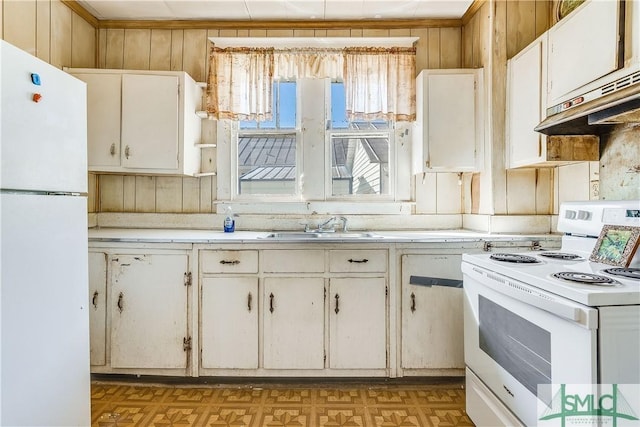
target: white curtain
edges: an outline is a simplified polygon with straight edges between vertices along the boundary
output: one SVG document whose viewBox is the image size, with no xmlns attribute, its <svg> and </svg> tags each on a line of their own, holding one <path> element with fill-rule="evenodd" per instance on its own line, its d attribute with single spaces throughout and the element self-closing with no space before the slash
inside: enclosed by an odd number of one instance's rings
<svg viewBox="0 0 640 427">
<path fill-rule="evenodd" d="M 307 50 L 293 49 L 275 51 L 274 68 L 274 77 L 285 80 L 293 80 L 301 78 L 321 78 L 342 79 L 344 64 L 344 57 L 342 49 L 312 49 Z"/>
<path fill-rule="evenodd" d="M 415 121 L 415 48 L 351 48 L 345 50 L 344 78 L 347 116 L 349 120 L 373 120 L 380 119 L 400 121 Z"/>
<path fill-rule="evenodd" d="M 209 75 L 208 73 L 206 99 L 208 117 L 216 119 L 251 120 L 263 121 L 271 119 L 272 111 L 272 89 L 274 62 L 274 48 L 233 48 L 221 49 L 214 47 L 211 49 Z"/>
</svg>

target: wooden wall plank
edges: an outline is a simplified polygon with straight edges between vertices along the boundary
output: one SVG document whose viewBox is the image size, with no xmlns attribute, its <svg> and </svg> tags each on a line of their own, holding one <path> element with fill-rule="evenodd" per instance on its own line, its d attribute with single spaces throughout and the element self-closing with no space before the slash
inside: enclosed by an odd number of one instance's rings
<svg viewBox="0 0 640 427">
<path fill-rule="evenodd" d="M 59 68 L 71 66 L 72 48 L 72 13 L 70 9 L 58 0 L 52 0 L 51 7 L 51 64 Z"/>
<path fill-rule="evenodd" d="M 96 30 L 86 21 L 78 15 L 74 13 L 72 15 L 72 35 L 71 66 L 79 68 L 94 68 L 96 65 Z"/>
<path fill-rule="evenodd" d="M 99 212 L 124 212 L 123 197 L 123 176 L 115 175 L 99 175 L 98 177 L 100 190 L 99 201 Z"/>
<path fill-rule="evenodd" d="M 135 212 L 136 208 L 136 177 L 132 175 L 125 175 L 123 183 L 123 210 L 126 212 Z"/>
<path fill-rule="evenodd" d="M 123 69 L 144 70 L 148 70 L 150 61 L 151 30 L 126 29 L 124 34 Z"/>
<path fill-rule="evenodd" d="M 362 34 L 363 37 L 388 37 L 389 35 L 389 30 L 387 29 L 363 29 Z"/>
<path fill-rule="evenodd" d="M 4 23 L 3 28 L 4 40 L 17 47 L 33 55 L 36 55 L 36 0 L 9 1 L 2 1 Z"/>
<path fill-rule="evenodd" d="M 267 30 L 265 29 L 251 29 L 250 28 L 248 37 L 267 37 Z"/>
<path fill-rule="evenodd" d="M 535 169 L 516 169 L 507 171 L 506 184 L 508 197 L 507 202 L 507 213 L 511 215 L 536 214 L 536 182 L 537 174 Z"/>
<path fill-rule="evenodd" d="M 411 29 L 411 37 L 418 37 L 418 41 L 416 43 L 416 72 L 418 75 L 420 71 L 424 69 L 428 69 L 428 55 L 429 47 L 428 40 L 429 36 L 428 29 Z"/>
<path fill-rule="evenodd" d="M 97 197 L 99 193 L 97 187 L 98 183 L 96 175 L 92 173 L 88 173 L 87 181 L 88 183 L 87 188 L 88 186 L 87 199 L 87 209 L 89 213 L 93 213 L 98 211 L 97 201 Z"/>
<path fill-rule="evenodd" d="M 327 37 L 350 37 L 352 32 L 348 29 L 330 29 L 326 32 Z M 311 35 L 301 35 L 302 31 L 300 30 L 295 30 L 294 32 L 294 36 L 299 37 L 314 37 L 313 30 L 308 30 L 306 31 L 311 32 Z"/>
<path fill-rule="evenodd" d="M 437 185 L 437 173 L 423 173 L 415 175 L 415 191 L 416 213 L 431 214 L 435 214 L 437 211 L 437 195 L 436 191 Z"/>
<path fill-rule="evenodd" d="M 403 29 L 389 29 L 389 36 L 392 37 L 410 37 L 411 35 L 411 30 L 407 28 Z"/>
<path fill-rule="evenodd" d="M 209 213 L 214 212 L 213 206 L 213 202 L 215 199 L 215 190 L 216 182 L 215 178 L 211 176 L 199 178 L 200 183 L 199 196 L 199 211 L 202 213 Z"/>
<path fill-rule="evenodd" d="M 107 37 L 107 29 L 98 29 L 98 37 L 97 68 L 106 68 Z"/>
<path fill-rule="evenodd" d="M 181 204 L 182 212 L 187 213 L 198 213 L 200 210 L 200 181 L 198 178 L 184 177 L 182 180 L 182 202 Z"/>
<path fill-rule="evenodd" d="M 4 11 L 4 5 L 3 7 L 4 0 L 1 2 L 0 3 L 0 38 L 4 40 L 4 14 L 3 9 Z"/>
<path fill-rule="evenodd" d="M 293 29 L 267 29 L 266 32 L 266 36 L 269 37 L 294 37 L 294 33 Z"/>
<path fill-rule="evenodd" d="M 314 37 L 315 33 L 314 29 L 294 29 L 294 37 Z M 338 31 L 336 30 L 330 30 L 333 31 Z"/>
<path fill-rule="evenodd" d="M 447 69 L 450 68 L 462 68 L 462 49 L 461 45 L 462 41 L 462 32 L 460 27 L 453 27 L 449 28 L 440 28 L 440 67 Z"/>
<path fill-rule="evenodd" d="M 436 192 L 437 214 L 457 214 L 462 213 L 462 209 L 461 182 L 462 177 L 455 173 L 438 173 L 436 181 Z"/>
<path fill-rule="evenodd" d="M 428 28 L 427 53 L 427 65 L 429 69 L 437 69 L 441 68 L 440 59 L 441 59 L 440 30 L 439 28 Z"/>
<path fill-rule="evenodd" d="M 36 30 L 36 56 L 44 61 L 49 62 L 51 58 L 50 56 L 51 48 L 50 44 L 51 38 L 51 4 L 50 0 L 36 0 L 36 21 L 37 25 Z"/>
<path fill-rule="evenodd" d="M 124 29 L 109 29 L 107 32 L 106 48 L 105 67 L 109 69 L 123 69 L 124 44 Z"/>
<path fill-rule="evenodd" d="M 205 72 L 208 55 L 207 54 L 207 30 L 185 30 L 184 37 L 183 70 L 189 74 L 195 81 L 202 82 L 206 81 L 206 76 Z"/>
<path fill-rule="evenodd" d="M 181 71 L 183 68 L 183 55 L 182 57 L 184 47 L 183 43 L 184 37 L 184 30 L 172 30 L 171 45 L 171 62 L 170 66 L 172 71 Z"/>
<path fill-rule="evenodd" d="M 156 212 L 156 177 L 150 176 L 136 176 L 135 187 L 135 212 Z"/>
<path fill-rule="evenodd" d="M 543 33 L 550 28 L 550 21 L 552 5 L 551 1 L 547 0 L 536 0 L 535 9 L 535 38 L 539 37 Z"/>
<path fill-rule="evenodd" d="M 149 69 L 152 70 L 170 70 L 171 66 L 171 30 L 161 29 L 151 29 Z"/>
<path fill-rule="evenodd" d="M 555 168 L 542 168 L 536 170 L 536 214 L 544 215 L 553 213 L 553 208 L 554 174 Z"/>
<path fill-rule="evenodd" d="M 238 30 L 232 29 L 220 29 L 219 32 L 219 37 L 239 37 L 238 32 Z"/>
<path fill-rule="evenodd" d="M 156 179 L 156 187 L 155 191 L 156 195 L 156 204 L 155 211 L 164 213 L 169 212 L 182 212 L 183 188 L 183 178 L 179 177 L 165 176 L 158 176 Z"/>
</svg>

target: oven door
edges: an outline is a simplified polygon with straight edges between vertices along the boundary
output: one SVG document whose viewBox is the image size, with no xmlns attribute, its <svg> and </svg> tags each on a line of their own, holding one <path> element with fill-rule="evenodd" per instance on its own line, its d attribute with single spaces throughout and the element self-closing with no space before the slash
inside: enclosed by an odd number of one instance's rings
<svg viewBox="0 0 640 427">
<path fill-rule="evenodd" d="M 559 297 L 531 286 L 463 262 L 465 300 L 464 325 L 465 363 L 499 399 L 526 425 L 536 425 L 538 420 L 538 399 L 546 403 L 551 403 L 551 384 L 597 384 L 597 310 Z M 473 408 L 466 408 L 476 425 L 483 425 L 483 420 L 473 418 Z"/>
</svg>

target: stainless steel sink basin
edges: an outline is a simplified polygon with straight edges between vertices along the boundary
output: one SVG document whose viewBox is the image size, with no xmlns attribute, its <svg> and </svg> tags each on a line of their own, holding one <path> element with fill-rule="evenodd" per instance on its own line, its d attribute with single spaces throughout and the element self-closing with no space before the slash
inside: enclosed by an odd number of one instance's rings
<svg viewBox="0 0 640 427">
<path fill-rule="evenodd" d="M 364 232 L 328 232 L 324 233 L 316 232 L 273 232 L 264 237 L 268 239 L 281 240 L 314 240 L 318 239 L 329 240 L 358 239 L 375 238 L 380 237 L 372 233 Z"/>
</svg>

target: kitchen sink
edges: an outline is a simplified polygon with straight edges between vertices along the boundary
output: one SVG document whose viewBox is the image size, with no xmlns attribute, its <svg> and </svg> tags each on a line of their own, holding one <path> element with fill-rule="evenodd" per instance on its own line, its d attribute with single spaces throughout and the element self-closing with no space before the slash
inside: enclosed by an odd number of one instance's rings
<svg viewBox="0 0 640 427">
<path fill-rule="evenodd" d="M 378 235 L 366 232 L 273 232 L 264 237 L 268 239 L 281 240 L 314 240 L 318 239 L 329 240 L 358 239 L 375 238 L 381 238 Z"/>
</svg>

